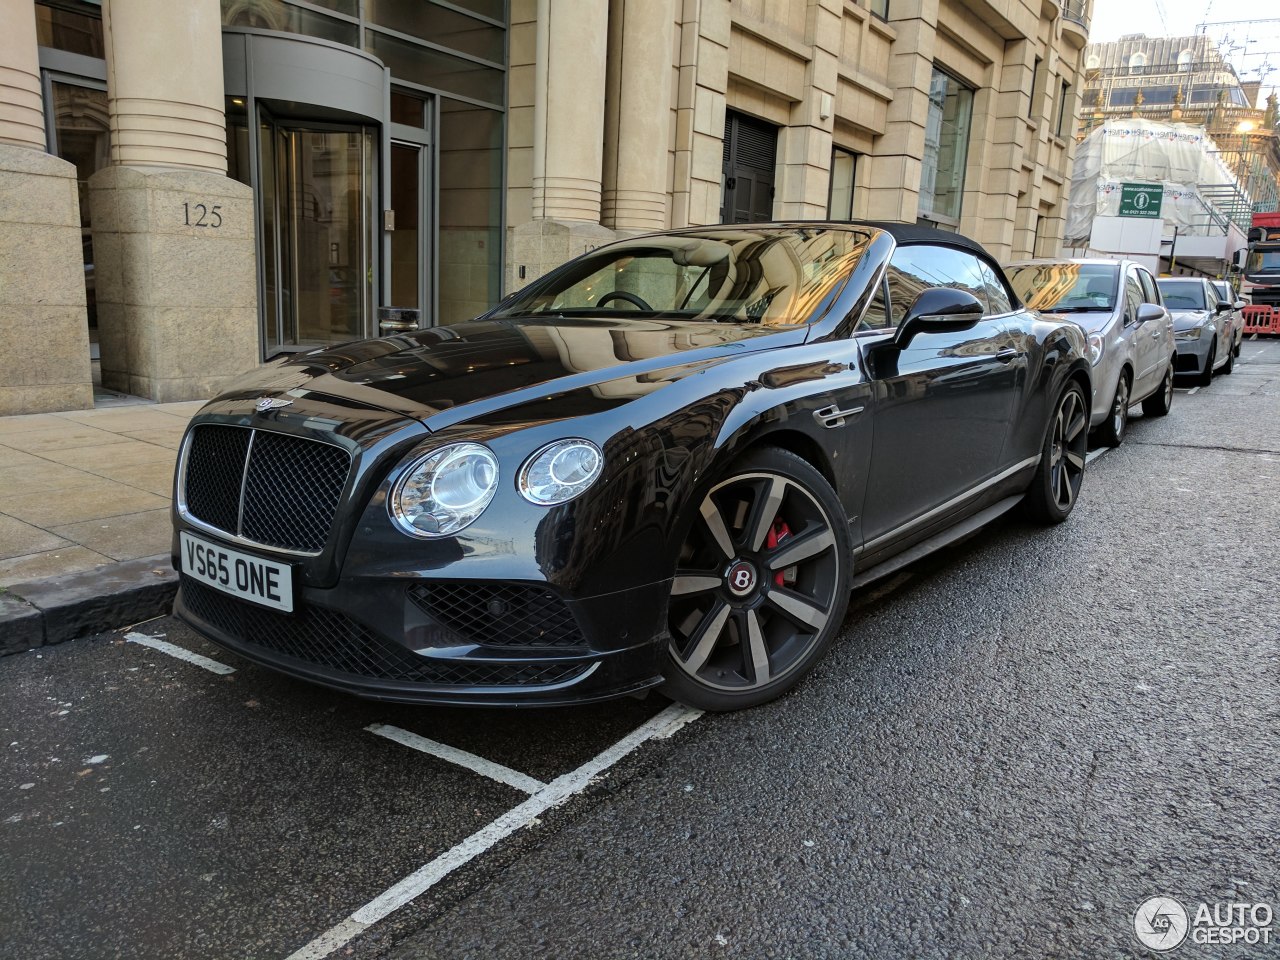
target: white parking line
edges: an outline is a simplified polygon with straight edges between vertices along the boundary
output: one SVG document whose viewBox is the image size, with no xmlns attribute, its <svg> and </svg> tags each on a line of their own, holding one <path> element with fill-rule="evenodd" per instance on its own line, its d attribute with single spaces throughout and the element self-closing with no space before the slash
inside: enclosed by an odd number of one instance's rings
<svg viewBox="0 0 1280 960">
<path fill-rule="evenodd" d="M 519 829 L 533 822 L 543 813 L 581 791 L 594 779 L 650 739 L 666 739 L 702 714 L 699 710 L 673 704 L 590 760 L 539 790 L 522 803 L 405 878 L 354 912 L 351 916 L 290 955 L 289 960 L 320 960 L 340 949 L 371 926 L 422 894 L 454 870 L 464 865 Z"/>
<path fill-rule="evenodd" d="M 1188 392 L 1188 396 L 1193 395 L 1200 390 L 1200 386 L 1192 387 Z"/>
<path fill-rule="evenodd" d="M 545 783 L 518 771 L 476 755 L 421 736 L 398 727 L 382 724 L 372 724 L 364 730 L 411 748 L 461 766 L 526 793 L 533 794 L 546 787 Z"/>
<path fill-rule="evenodd" d="M 1093 450 L 1087 453 L 1085 459 L 1087 464 L 1091 463 L 1099 458 L 1109 451 L 1111 448 L 1104 447 Z"/>
<path fill-rule="evenodd" d="M 234 668 L 219 662 L 187 650 L 163 640 L 132 631 L 124 636 L 127 641 L 142 645 L 195 665 L 218 675 L 228 675 L 236 672 Z"/>
</svg>

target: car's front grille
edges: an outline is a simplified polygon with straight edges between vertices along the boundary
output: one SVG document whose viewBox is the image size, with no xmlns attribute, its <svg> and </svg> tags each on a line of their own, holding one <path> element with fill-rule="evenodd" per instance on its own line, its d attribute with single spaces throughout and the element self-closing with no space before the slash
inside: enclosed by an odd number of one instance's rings
<svg viewBox="0 0 1280 960">
<path fill-rule="evenodd" d="M 264 545 L 312 553 L 319 552 L 326 543 L 352 462 L 346 450 L 335 445 L 273 432 L 212 424 L 199 424 L 191 430 L 183 480 L 186 511 L 191 517 L 215 528 Z"/>
<path fill-rule="evenodd" d="M 376 634 L 358 622 L 338 612 L 310 604 L 289 615 L 230 597 L 183 576 L 181 580 L 181 602 L 193 617 L 246 646 L 358 677 L 446 686 L 533 686 L 563 683 L 588 671 L 589 662 L 483 662 L 441 661 L 422 657 Z"/>
<path fill-rule="evenodd" d="M 1280 285 L 1273 287 L 1260 287 L 1252 289 L 1251 300 L 1253 305 L 1262 306 L 1280 306 Z"/>
<path fill-rule="evenodd" d="M 1195 371 L 1199 370 L 1201 361 L 1197 354 L 1180 352 L 1175 355 L 1175 372 Z"/>
<path fill-rule="evenodd" d="M 571 647 L 583 645 L 585 641 L 571 612 L 565 602 L 548 589 L 535 586 L 498 583 L 470 583 L 435 582 L 410 586 L 409 595 L 413 602 L 437 621 L 470 642 L 488 645 L 532 647 Z"/>
</svg>

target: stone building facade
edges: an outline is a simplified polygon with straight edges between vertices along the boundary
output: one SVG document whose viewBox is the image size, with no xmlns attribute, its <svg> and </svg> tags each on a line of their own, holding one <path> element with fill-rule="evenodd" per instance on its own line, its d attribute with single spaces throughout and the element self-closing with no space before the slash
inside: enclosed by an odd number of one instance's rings
<svg viewBox="0 0 1280 960">
<path fill-rule="evenodd" d="M 463 320 L 577 253 L 615 238 L 670 226 L 768 219 L 856 218 L 930 223 L 972 235 L 1002 258 L 1055 254 L 1060 247 L 1089 6 L 1082 0 L 282 0 L 0 0 L 0 156 L 0 414 L 91 405 L 90 349 L 97 350 L 102 387 L 161 400 L 207 397 L 237 371 L 275 356 L 396 328 Z"/>
</svg>

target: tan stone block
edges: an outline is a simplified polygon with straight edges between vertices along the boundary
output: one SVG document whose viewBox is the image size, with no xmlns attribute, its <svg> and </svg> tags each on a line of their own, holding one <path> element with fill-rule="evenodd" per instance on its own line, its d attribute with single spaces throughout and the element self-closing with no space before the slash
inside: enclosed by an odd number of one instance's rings
<svg viewBox="0 0 1280 960">
<path fill-rule="evenodd" d="M 157 555 L 168 551 L 172 536 L 171 515 L 168 507 L 108 518 L 85 521 L 53 527 L 52 532 L 62 538 L 119 561 Z"/>
<path fill-rule="evenodd" d="M 42 491 L 55 491 L 83 485 L 86 471 L 78 468 L 82 465 L 72 466 L 29 455 L 32 459 L 26 462 L 10 463 L 10 457 L 5 456 L 0 467 L 0 498 Z"/>
<path fill-rule="evenodd" d="M 6 435 L 3 439 L 4 446 L 45 457 L 49 451 L 121 442 L 127 439 L 111 433 L 71 421 L 64 421 L 57 425 L 35 431 L 25 431 Z"/>
<path fill-rule="evenodd" d="M 161 461 L 110 466 L 102 465 L 86 465 L 86 471 L 131 487 L 168 498 L 172 497 L 174 481 L 174 466 Z"/>
<path fill-rule="evenodd" d="M 71 546 L 71 542 L 55 534 L 12 517 L 0 514 L 0 560 L 6 560 L 16 557 L 21 557 Z"/>
<path fill-rule="evenodd" d="M 256 310 L 248 307 L 174 307 L 158 308 L 153 311 L 151 330 L 156 351 L 154 367 L 147 371 L 152 377 L 174 378 L 190 376 L 218 376 L 237 375 L 257 366 L 259 348 Z"/>
<path fill-rule="evenodd" d="M 0 303 L 8 305 L 63 305 L 85 307 L 85 289 L 81 238 L 78 222 L 60 225 L 0 222 L 0 277 L 5 278 L 0 285 Z"/>
<path fill-rule="evenodd" d="M 89 381 L 82 384 L 48 384 L 17 386 L 0 385 L 0 416 L 29 413 L 36 411 L 57 411 L 90 408 L 93 404 L 93 386 Z"/>
<path fill-rule="evenodd" d="M 38 526 L 47 528 L 53 524 L 75 522 L 163 508 L 167 506 L 167 498 L 154 495 L 107 479 L 86 474 L 83 484 L 65 488 L 55 497 L 44 491 L 0 498 L 0 512 Z"/>
<path fill-rule="evenodd" d="M 37 414 L 7 416 L 0 420 L 0 443 L 4 443 L 6 437 L 16 434 L 44 430 L 64 428 L 66 424 L 64 417 L 59 415 L 41 413 Z"/>
<path fill-rule="evenodd" d="M 64 169 L 55 174 L 36 174 L 0 169 L 0 215 L 6 223 L 41 224 L 59 226 L 79 222 L 79 205 L 74 168 L 68 164 L 69 172 Z"/>
<path fill-rule="evenodd" d="M 28 581 L 86 571 L 111 563 L 110 558 L 79 546 L 68 546 L 58 549 L 0 561 L 0 587 Z"/>
<path fill-rule="evenodd" d="M 255 252 L 250 240 L 220 240 L 210 235 L 175 235 L 153 234 L 148 237 L 149 247 L 147 254 L 149 269 L 148 299 L 143 302 L 159 307 L 214 304 L 224 307 L 246 307 L 256 309 L 257 297 Z"/>
<path fill-rule="evenodd" d="M 52 461 L 75 467 L 91 464 L 106 466 L 120 466 L 138 463 L 160 462 L 172 464 L 177 456 L 172 448 L 138 440 L 117 434 L 112 434 L 114 442 L 101 445 L 89 445 L 41 451 L 41 456 Z"/>
</svg>

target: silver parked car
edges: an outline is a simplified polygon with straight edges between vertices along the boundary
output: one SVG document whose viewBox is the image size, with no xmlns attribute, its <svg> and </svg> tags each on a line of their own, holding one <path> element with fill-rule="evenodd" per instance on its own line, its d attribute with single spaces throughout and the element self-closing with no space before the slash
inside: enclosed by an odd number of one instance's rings
<svg viewBox="0 0 1280 960">
<path fill-rule="evenodd" d="M 1211 280 L 1211 284 L 1220 301 L 1231 303 L 1230 324 L 1233 334 L 1233 354 L 1237 359 L 1240 355 L 1242 346 L 1244 325 L 1243 309 L 1247 304 L 1226 280 Z"/>
<path fill-rule="evenodd" d="M 1048 314 L 1067 315 L 1084 329 L 1089 338 L 1090 356 L 1094 369 L 1091 425 L 1099 442 L 1113 447 L 1121 444 L 1127 427 L 1129 407 L 1141 400 L 1145 416 L 1162 416 L 1168 413 L 1172 402 L 1175 347 L 1171 315 L 1165 308 L 1154 277 L 1143 265 L 1127 260 L 1089 259 L 1039 259 L 1011 263 L 1006 270 L 1017 293 L 1028 306 Z"/>
<path fill-rule="evenodd" d="M 1234 302 L 1221 301 L 1208 280 L 1194 277 L 1164 277 L 1157 282 L 1166 304 L 1173 316 L 1177 354 L 1175 369 L 1178 374 L 1193 374 L 1200 385 L 1207 386 L 1218 369 L 1229 375 L 1234 369 L 1235 351 L 1234 336 L 1230 317 Z"/>
</svg>

